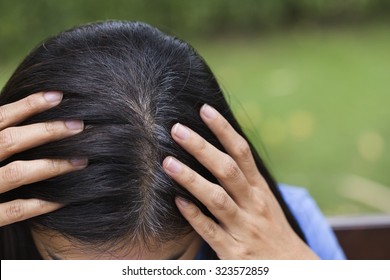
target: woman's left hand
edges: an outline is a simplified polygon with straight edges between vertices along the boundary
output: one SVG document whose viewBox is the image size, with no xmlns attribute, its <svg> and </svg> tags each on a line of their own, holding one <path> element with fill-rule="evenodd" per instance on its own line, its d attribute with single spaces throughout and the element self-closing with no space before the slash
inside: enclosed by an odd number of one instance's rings
<svg viewBox="0 0 390 280">
<path fill-rule="evenodd" d="M 181 213 L 189 222 L 195 230 L 214 250 L 220 259 L 319 259 L 293 230 L 289 224 L 280 206 L 257 168 L 249 146 L 246 140 L 234 130 L 224 117 L 209 105 L 204 105 L 200 112 L 202 119 L 216 136 L 229 154 L 224 153 L 216 148 L 192 130 L 180 124 L 176 124 L 172 129 L 172 136 L 176 142 L 192 155 L 212 173 L 219 180 L 220 186 L 210 182 L 188 167 L 173 157 L 167 157 L 163 163 L 164 171 L 201 201 L 217 219 L 219 223 L 215 222 L 201 212 L 199 208 L 190 202 L 178 197 L 176 203 Z"/>
</svg>

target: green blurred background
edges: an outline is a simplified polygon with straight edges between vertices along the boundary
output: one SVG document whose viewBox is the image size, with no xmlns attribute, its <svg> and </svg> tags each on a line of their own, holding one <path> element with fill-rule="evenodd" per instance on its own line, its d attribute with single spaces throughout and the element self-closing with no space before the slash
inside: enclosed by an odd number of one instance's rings
<svg viewBox="0 0 390 280">
<path fill-rule="evenodd" d="M 171 0 L 156 1 L 148 0 L 110 0 L 72 0 L 60 1 L 38 0 L 33 1 L 11 0 L 0 0 L 0 87 L 4 85 L 15 68 L 31 49 L 44 39 L 70 27 L 97 20 L 120 19 L 144 21 L 190 42 L 208 62 L 219 80 L 237 116 L 279 181 L 308 188 L 327 215 L 356 214 L 372 212 L 390 212 L 390 153 L 389 149 L 390 129 L 390 1 L 384 0 L 240 0 L 189 1 Z"/>
</svg>

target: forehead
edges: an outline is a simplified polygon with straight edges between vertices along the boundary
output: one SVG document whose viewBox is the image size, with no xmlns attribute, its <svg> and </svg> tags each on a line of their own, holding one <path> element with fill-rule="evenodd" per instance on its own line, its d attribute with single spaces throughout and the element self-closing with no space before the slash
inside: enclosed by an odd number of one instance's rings
<svg viewBox="0 0 390 280">
<path fill-rule="evenodd" d="M 134 244 L 123 242 L 122 244 L 118 244 L 118 250 L 106 250 L 93 248 L 93 245 L 85 245 L 78 242 L 72 241 L 57 233 L 51 232 L 32 230 L 33 238 L 39 252 L 44 259 L 130 259 L 150 259 L 154 260 L 159 259 L 175 259 L 179 258 L 194 259 L 201 245 L 201 238 L 194 232 L 191 233 L 177 240 L 168 242 L 161 244 L 152 245 L 147 247 L 140 244 Z"/>
</svg>

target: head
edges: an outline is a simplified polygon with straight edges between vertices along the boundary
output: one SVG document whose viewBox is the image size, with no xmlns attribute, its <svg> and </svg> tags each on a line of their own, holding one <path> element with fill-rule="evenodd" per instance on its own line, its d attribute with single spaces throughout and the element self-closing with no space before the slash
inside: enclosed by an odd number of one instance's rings
<svg viewBox="0 0 390 280">
<path fill-rule="evenodd" d="M 29 230 L 41 256 L 67 258 L 176 258 L 181 254 L 193 258 L 191 254 L 199 245 L 199 238 L 177 209 L 174 202 L 175 196 L 182 196 L 196 203 L 205 213 L 210 214 L 205 207 L 190 194 L 166 175 L 162 168 L 162 160 L 169 155 L 173 155 L 212 182 L 219 183 L 214 176 L 172 140 L 170 133 L 171 127 L 178 122 L 190 127 L 219 149 L 225 150 L 199 117 L 199 109 L 204 103 L 208 103 L 222 113 L 237 131 L 246 138 L 242 130 L 234 117 L 212 72 L 197 52 L 185 42 L 167 35 L 148 25 L 141 23 L 113 21 L 86 25 L 62 33 L 46 40 L 30 53 L 17 69 L 1 92 L 0 106 L 23 98 L 35 92 L 55 90 L 64 92 L 63 101 L 57 107 L 26 120 L 22 125 L 52 120 L 79 119 L 84 121 L 85 129 L 81 134 L 22 152 L 2 162 L 2 166 L 14 160 L 88 158 L 88 168 L 51 179 L 19 188 L 2 195 L 1 200 L 32 197 L 63 203 L 64 207 L 54 212 L 40 216 L 19 224 L 3 228 L 2 239 L 8 229 L 21 231 L 23 242 L 32 243 Z M 280 195 L 275 183 L 255 149 L 251 146 L 258 167 L 279 201 L 292 227 L 303 237 L 299 228 Z M 19 247 L 10 258 L 27 258 Z"/>
</svg>

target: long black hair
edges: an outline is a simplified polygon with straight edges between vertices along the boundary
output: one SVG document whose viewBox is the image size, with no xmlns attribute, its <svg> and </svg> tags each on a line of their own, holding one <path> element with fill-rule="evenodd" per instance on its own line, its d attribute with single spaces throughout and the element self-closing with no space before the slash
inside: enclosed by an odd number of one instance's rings
<svg viewBox="0 0 390 280">
<path fill-rule="evenodd" d="M 225 150 L 199 117 L 199 110 L 204 103 L 208 103 L 222 113 L 235 129 L 248 140 L 232 113 L 213 74 L 201 56 L 186 42 L 165 34 L 147 24 L 136 22 L 109 21 L 81 26 L 47 39 L 28 55 L 17 69 L 3 89 L 0 98 L 0 106 L 19 100 L 35 92 L 55 90 L 64 92 L 63 102 L 58 106 L 29 119 L 21 125 L 60 119 L 79 119 L 85 122 L 85 130 L 80 134 L 19 153 L 2 162 L 1 167 L 14 160 L 28 160 L 44 158 L 62 159 L 86 157 L 89 161 L 88 168 L 51 179 L 21 187 L 1 195 L 0 202 L 18 198 L 29 198 L 33 197 L 65 204 L 60 210 L 0 229 L 1 246 L 0 255 L 2 259 L 20 258 L 24 259 L 37 257 L 29 231 L 31 227 L 53 230 L 65 236 L 91 246 L 104 245 L 114 248 L 122 241 L 129 240 L 146 244 L 152 240 L 162 242 L 175 240 L 193 230 L 175 206 L 174 197 L 180 195 L 194 202 L 206 213 L 210 215 L 205 207 L 190 194 L 166 175 L 162 168 L 162 160 L 169 155 L 173 155 L 212 182 L 217 183 L 217 179 L 196 160 L 173 141 L 170 135 L 171 127 L 177 122 L 189 126 L 218 148 Z M 275 182 L 255 149 L 251 146 L 257 166 L 279 202 L 289 222 L 297 234 L 304 240 L 303 233 L 284 201 Z"/>
</svg>

